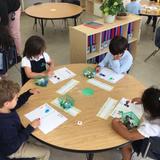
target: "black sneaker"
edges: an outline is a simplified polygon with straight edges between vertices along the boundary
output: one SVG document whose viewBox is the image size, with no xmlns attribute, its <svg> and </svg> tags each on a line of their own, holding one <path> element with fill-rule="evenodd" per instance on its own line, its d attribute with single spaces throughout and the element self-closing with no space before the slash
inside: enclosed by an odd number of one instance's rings
<svg viewBox="0 0 160 160">
<path fill-rule="evenodd" d="M 17 57 L 17 63 L 20 63 L 22 59 L 22 58 L 19 54 Z"/>
</svg>

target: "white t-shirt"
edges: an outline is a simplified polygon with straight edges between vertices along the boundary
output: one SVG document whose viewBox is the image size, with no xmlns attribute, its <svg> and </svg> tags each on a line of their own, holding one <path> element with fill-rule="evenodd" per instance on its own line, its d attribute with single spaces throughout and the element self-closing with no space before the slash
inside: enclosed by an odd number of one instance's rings
<svg viewBox="0 0 160 160">
<path fill-rule="evenodd" d="M 42 55 L 37 59 L 33 57 L 30 59 L 29 59 L 26 57 L 24 57 L 22 58 L 21 67 L 27 67 L 31 68 L 31 64 L 30 60 L 32 60 L 39 61 L 39 60 L 44 58 L 46 62 L 46 63 L 50 63 L 51 61 L 50 56 L 45 52 L 43 52 L 43 55 Z"/>
<path fill-rule="evenodd" d="M 144 120 L 140 125 L 137 130 L 138 130 L 138 132 L 142 135 L 147 138 L 152 137 L 156 137 L 154 136 L 160 137 L 160 119 L 156 119 L 151 121 L 149 121 L 145 119 Z"/>
</svg>

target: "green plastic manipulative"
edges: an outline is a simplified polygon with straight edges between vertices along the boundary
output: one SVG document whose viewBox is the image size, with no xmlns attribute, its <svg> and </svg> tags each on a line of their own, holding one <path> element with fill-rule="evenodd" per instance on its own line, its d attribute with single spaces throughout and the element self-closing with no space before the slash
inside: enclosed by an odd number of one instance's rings
<svg viewBox="0 0 160 160">
<path fill-rule="evenodd" d="M 85 68 L 83 71 L 83 75 L 89 79 L 94 78 L 96 74 L 96 72 L 95 68 L 89 67 Z"/>
<path fill-rule="evenodd" d="M 36 85 L 39 86 L 43 87 L 47 86 L 48 82 L 48 77 L 36 77 L 35 82 Z"/>
<path fill-rule="evenodd" d="M 82 90 L 82 94 L 86 96 L 90 96 L 94 94 L 94 90 L 90 88 L 86 88 Z"/>
<path fill-rule="evenodd" d="M 74 106 L 74 102 L 73 98 L 68 95 L 65 95 L 58 98 L 58 99 L 60 106 L 64 108 L 64 109 L 68 109 Z"/>
<path fill-rule="evenodd" d="M 126 112 L 120 111 L 122 123 L 129 129 L 133 128 L 138 127 L 140 123 L 140 119 L 132 112 Z"/>
</svg>

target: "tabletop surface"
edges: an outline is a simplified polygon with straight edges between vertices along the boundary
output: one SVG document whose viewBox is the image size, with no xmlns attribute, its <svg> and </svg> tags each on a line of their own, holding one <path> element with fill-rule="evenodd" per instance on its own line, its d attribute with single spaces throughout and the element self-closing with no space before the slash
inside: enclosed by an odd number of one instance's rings
<svg viewBox="0 0 160 160">
<path fill-rule="evenodd" d="M 18 114 L 19 114 L 23 125 L 26 126 L 29 122 L 24 115 L 45 103 L 47 103 L 59 112 L 69 119 L 57 128 L 45 135 L 38 129 L 32 134 L 39 139 L 49 144 L 57 147 L 63 149 L 78 151 L 96 151 L 108 149 L 121 145 L 128 142 L 120 136 L 112 129 L 111 124 L 111 116 L 106 121 L 96 116 L 98 112 L 108 98 L 109 97 L 119 100 L 123 97 L 130 99 L 134 97 L 141 96 L 144 89 L 144 87 L 141 83 L 131 76 L 127 75 L 122 79 L 115 84 L 111 84 L 101 79 L 97 78 L 96 79 L 102 82 L 104 82 L 114 87 L 112 91 L 106 91 L 95 86 L 91 84 L 87 83 L 87 78 L 82 75 L 83 71 L 89 64 L 70 64 L 65 66 L 76 74 L 76 76 L 72 78 L 81 82 L 67 93 L 75 100 L 75 107 L 82 111 L 75 117 L 72 116 L 60 109 L 49 103 L 56 98 L 61 96 L 55 92 L 68 81 L 70 80 L 66 80 L 57 84 L 49 83 L 47 87 L 37 87 L 40 89 L 41 93 L 37 95 L 33 95 L 29 100 L 23 107 L 18 110 Z M 37 88 L 33 82 L 33 80 L 31 80 L 22 87 L 21 93 L 31 88 Z M 86 88 L 86 87 L 94 90 L 94 94 L 91 96 L 84 96 L 82 93 L 82 89 Z M 82 125 L 77 125 L 77 121 L 82 121 Z"/>
<path fill-rule="evenodd" d="M 26 9 L 25 8 L 25 13 L 30 16 L 32 17 L 48 19 L 56 19 L 67 18 L 72 17 L 78 15 L 83 11 L 82 7 L 80 7 L 80 6 L 68 3 L 44 3 L 40 4 L 31 6 Z"/>
<path fill-rule="evenodd" d="M 157 3 L 153 1 L 143 1 L 141 2 L 142 10 L 141 9 L 140 14 L 148 16 L 150 15 L 153 16 L 160 16 L 160 3 Z"/>
</svg>

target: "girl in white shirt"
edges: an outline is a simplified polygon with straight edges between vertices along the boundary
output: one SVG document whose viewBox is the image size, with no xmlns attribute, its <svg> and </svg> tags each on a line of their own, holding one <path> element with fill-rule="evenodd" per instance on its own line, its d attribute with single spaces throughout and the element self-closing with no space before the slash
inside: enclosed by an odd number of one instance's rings
<svg viewBox="0 0 160 160">
<path fill-rule="evenodd" d="M 142 142 L 145 138 L 154 137 L 160 137 L 160 89 L 154 88 L 155 87 L 150 87 L 143 92 L 142 98 L 136 98 L 131 101 L 135 102 L 144 104 L 143 105 L 144 111 L 144 119 L 140 125 L 137 129 L 128 130 L 126 126 L 117 118 L 114 118 L 112 121 L 112 126 L 115 131 L 123 137 L 130 141 L 134 141 L 132 144 L 126 145 L 123 147 L 122 148 L 122 152 L 123 160 L 130 160 L 131 158 L 132 150 L 132 146 L 135 151 L 140 150 L 142 143 Z"/>
<path fill-rule="evenodd" d="M 34 35 L 35 36 L 32 36 L 26 41 L 25 46 L 23 53 L 23 57 L 24 56 L 22 60 L 21 71 L 22 81 L 22 85 L 28 81 L 30 79 L 38 77 L 48 76 L 52 75 L 53 71 L 53 65 L 52 61 L 47 53 L 45 52 L 46 46 L 44 39 L 38 36 Z"/>
</svg>

